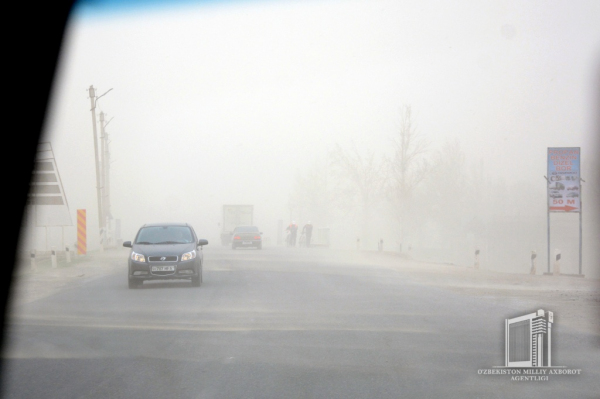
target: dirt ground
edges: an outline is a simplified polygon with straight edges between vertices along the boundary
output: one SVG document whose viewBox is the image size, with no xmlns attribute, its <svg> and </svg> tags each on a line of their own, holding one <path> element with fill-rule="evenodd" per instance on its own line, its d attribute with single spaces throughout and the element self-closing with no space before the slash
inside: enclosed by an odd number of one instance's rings
<svg viewBox="0 0 600 399">
<path fill-rule="evenodd" d="M 427 263 L 405 258 L 403 262 L 398 261 L 399 256 L 395 254 L 370 253 L 367 258 L 374 258 L 388 266 L 410 273 L 411 280 L 424 285 L 434 286 L 460 293 L 466 296 L 479 297 L 498 302 L 518 301 L 525 307 L 549 310 L 555 312 L 555 321 L 575 329 L 595 334 L 600 338 L 600 280 L 579 277 L 546 275 L 538 268 L 536 275 L 496 272 L 446 264 Z"/>
<path fill-rule="evenodd" d="M 128 249 L 113 249 L 102 252 L 93 252 L 86 256 L 72 256 L 69 264 L 64 255 L 59 255 L 57 261 L 57 267 L 53 268 L 49 257 L 38 259 L 34 270 L 31 265 L 30 259 L 21 259 L 15 270 L 11 291 L 11 304 L 18 304 L 29 303 L 47 297 L 63 290 L 72 288 L 86 283 L 94 279 L 113 273 L 118 270 L 123 270 L 124 280 L 126 273 L 126 260 Z"/>
</svg>

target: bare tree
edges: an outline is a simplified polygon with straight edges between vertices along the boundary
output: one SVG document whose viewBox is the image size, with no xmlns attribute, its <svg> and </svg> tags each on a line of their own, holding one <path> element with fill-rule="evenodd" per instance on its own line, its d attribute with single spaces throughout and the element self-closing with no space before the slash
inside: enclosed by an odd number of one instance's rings
<svg viewBox="0 0 600 399">
<path fill-rule="evenodd" d="M 400 127 L 397 134 L 392 138 L 393 156 L 387 161 L 388 167 L 387 192 L 399 225 L 400 241 L 405 240 L 405 229 L 410 203 L 411 194 L 426 176 L 430 168 L 425 155 L 428 151 L 429 143 L 416 129 L 413 122 L 411 105 L 403 105 L 401 112 Z"/>
<path fill-rule="evenodd" d="M 361 236 L 365 238 L 363 242 L 368 242 L 370 234 L 369 224 L 371 207 L 381 198 L 384 181 L 384 164 L 376 158 L 375 152 L 368 151 L 366 155 L 362 156 L 354 144 L 353 145 L 351 151 L 345 150 L 337 143 L 334 150 L 330 152 L 330 162 L 332 174 L 336 179 L 338 197 L 338 204 L 342 204 L 347 209 L 358 206 L 361 212 Z"/>
<path fill-rule="evenodd" d="M 465 170 L 465 155 L 461 149 L 460 142 L 456 139 L 446 141 L 441 149 L 435 152 L 426 185 L 424 202 L 430 205 L 428 212 L 429 216 L 440 226 L 445 233 L 446 239 L 457 237 L 463 231 L 459 231 L 462 221 L 470 220 L 474 215 L 474 204 L 470 203 L 471 196 L 470 189 L 470 179 Z"/>
</svg>

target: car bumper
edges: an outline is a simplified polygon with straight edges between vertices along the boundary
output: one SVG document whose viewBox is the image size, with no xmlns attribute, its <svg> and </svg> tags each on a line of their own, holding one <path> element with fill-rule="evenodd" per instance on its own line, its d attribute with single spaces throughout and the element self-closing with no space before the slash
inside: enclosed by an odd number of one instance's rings
<svg viewBox="0 0 600 399">
<path fill-rule="evenodd" d="M 175 263 L 171 262 L 158 262 L 142 263 L 129 260 L 129 278 L 136 280 L 158 280 L 181 279 L 188 279 L 199 276 L 200 272 L 200 264 L 194 261 L 179 262 Z M 173 266 L 175 270 L 169 271 L 160 271 L 152 270 L 153 267 L 163 267 L 165 266 Z"/>
<path fill-rule="evenodd" d="M 262 241 L 260 240 L 232 240 L 232 245 L 236 247 L 255 247 L 260 246 Z"/>
</svg>

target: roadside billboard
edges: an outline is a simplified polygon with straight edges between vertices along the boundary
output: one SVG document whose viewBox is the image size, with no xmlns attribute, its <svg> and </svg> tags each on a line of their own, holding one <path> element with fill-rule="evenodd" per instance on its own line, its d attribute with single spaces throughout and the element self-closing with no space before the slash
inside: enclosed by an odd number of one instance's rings
<svg viewBox="0 0 600 399">
<path fill-rule="evenodd" d="M 580 212 L 581 207 L 580 194 L 581 196 L 580 175 L 580 147 L 561 147 L 559 148 L 548 148 L 547 161 L 548 184 L 547 193 L 549 212 Z"/>
<path fill-rule="evenodd" d="M 28 211 L 32 214 L 35 227 L 49 227 L 72 226 L 72 221 L 65 192 L 62 183 L 52 148 L 50 142 L 43 142 L 39 144 L 30 185 L 27 204 L 30 207 Z"/>
</svg>

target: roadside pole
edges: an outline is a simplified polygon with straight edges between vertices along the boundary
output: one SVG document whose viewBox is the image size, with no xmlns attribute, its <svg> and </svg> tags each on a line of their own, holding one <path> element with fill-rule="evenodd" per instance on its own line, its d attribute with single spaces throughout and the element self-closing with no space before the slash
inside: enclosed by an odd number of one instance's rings
<svg viewBox="0 0 600 399">
<path fill-rule="evenodd" d="M 77 209 L 77 239 L 76 243 L 77 255 L 86 255 L 87 251 L 87 218 L 85 209 Z"/>
<path fill-rule="evenodd" d="M 93 135 L 95 156 L 96 178 L 96 182 L 98 209 L 98 214 L 99 226 L 100 232 L 102 232 L 103 222 L 103 217 L 101 195 L 101 183 L 99 159 L 98 144 L 96 121 L 96 112 L 95 114 L 96 102 L 97 100 L 94 88 L 92 84 L 89 88 L 89 93 L 91 104 L 91 108 L 93 124 Z M 103 250 L 102 235 L 100 238 L 101 242 L 100 249 Z"/>
<path fill-rule="evenodd" d="M 580 199 L 579 218 L 579 275 L 582 275 L 582 211 L 582 202 L 583 196 L 582 192 L 583 190 L 583 186 L 581 182 L 585 182 L 584 180 L 580 178 Z"/>
<path fill-rule="evenodd" d="M 551 262 L 550 253 L 550 213 L 548 195 L 549 197 L 549 190 L 550 182 L 547 176 L 544 176 L 547 182 L 547 193 L 546 197 L 547 213 L 547 272 L 550 273 L 550 266 Z"/>
<path fill-rule="evenodd" d="M 560 266 L 561 256 L 561 252 L 559 249 L 555 249 L 555 260 L 553 270 L 553 274 L 557 276 L 561 275 L 560 274 Z"/>
<path fill-rule="evenodd" d="M 105 224 L 103 241 L 107 247 L 113 246 L 110 222 L 111 220 L 110 179 L 110 160 L 109 137 L 106 127 L 113 118 L 107 121 L 106 120 L 106 114 L 102 111 L 100 114 L 101 142 L 101 155 L 102 163 L 101 161 L 102 179 L 102 200 L 104 220 Z"/>
<path fill-rule="evenodd" d="M 107 234 L 106 232 L 108 228 L 106 221 L 107 219 L 107 210 L 106 187 L 106 161 L 105 138 L 105 114 L 101 111 L 99 115 L 100 129 L 100 172 L 102 212 L 103 219 L 102 224 L 103 227 L 101 241 L 104 248 L 108 247 Z"/>
<path fill-rule="evenodd" d="M 30 255 L 31 265 L 31 269 L 32 271 L 36 271 L 37 270 L 35 256 L 36 258 L 36 254 L 35 249 L 33 250 L 31 250 Z"/>
<path fill-rule="evenodd" d="M 96 173 L 97 200 L 98 204 L 98 214 L 100 238 L 100 250 L 103 251 L 105 244 L 104 240 L 105 224 L 104 226 L 105 214 L 103 211 L 102 190 L 102 181 L 100 160 L 100 156 L 98 148 L 98 141 L 95 110 L 98 100 L 112 90 L 112 88 L 110 89 L 100 96 L 96 96 L 96 92 L 92 84 L 88 89 L 91 103 L 91 107 L 93 123 L 93 133 L 95 157 Z"/>
<path fill-rule="evenodd" d="M 107 243 L 112 247 L 114 244 L 111 222 L 112 218 L 111 211 L 110 184 L 110 159 L 109 138 L 108 133 L 105 128 L 109 124 L 110 120 L 104 124 L 105 150 L 105 154 L 104 161 L 105 159 L 104 173 L 105 171 L 104 182 L 105 198 L 106 200 L 105 205 L 105 209 L 107 221 Z"/>
<path fill-rule="evenodd" d="M 57 256 L 56 251 L 54 247 L 52 247 L 51 250 L 51 262 L 52 268 L 57 268 Z"/>
</svg>

